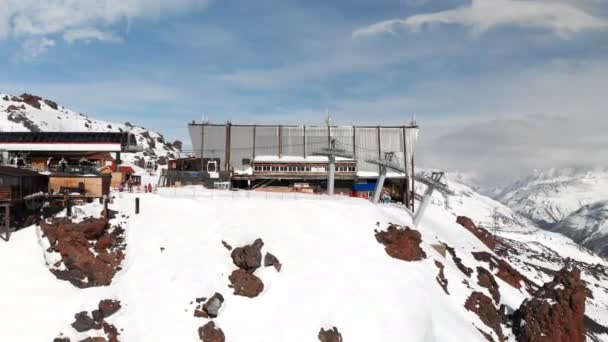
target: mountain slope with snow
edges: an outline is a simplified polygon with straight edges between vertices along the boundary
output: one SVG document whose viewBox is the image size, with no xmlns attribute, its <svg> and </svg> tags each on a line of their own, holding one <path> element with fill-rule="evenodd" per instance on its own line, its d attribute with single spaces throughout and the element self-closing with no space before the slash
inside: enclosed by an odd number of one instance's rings
<svg viewBox="0 0 608 342">
<path fill-rule="evenodd" d="M 21 132 L 25 131 L 94 132 L 129 132 L 135 134 L 138 143 L 144 147 L 144 151 L 136 153 L 125 153 L 123 159 L 135 163 L 139 160 L 156 160 L 162 157 L 174 158 L 180 155 L 181 142 L 170 143 L 166 141 L 162 134 L 129 123 L 121 124 L 113 123 L 95 119 L 68 109 L 50 100 L 27 94 L 16 96 L 5 94 L 0 94 L 0 131 L 8 131 Z"/>
<path fill-rule="evenodd" d="M 608 169 L 553 169 L 543 172 L 538 172 L 533 175 L 520 180 L 493 194 L 488 194 L 511 208 L 541 225 L 547 227 L 563 219 L 583 206 L 599 201 L 608 200 Z"/>
<path fill-rule="evenodd" d="M 40 244 L 39 228 L 35 226 L 16 232 L 9 243 L 0 243 L 0 260 L 15 260 L 3 267 L 12 280 L 0 283 L 0 291 L 10 294 L 0 307 L 0 322 L 13 322 L 0 330 L 2 341 L 48 341 L 61 334 L 77 342 L 95 332 L 78 333 L 71 326 L 75 313 L 95 308 L 100 299 L 113 298 L 121 301 L 123 309 L 108 320 L 120 330 L 120 341 L 198 341 L 197 329 L 210 320 L 193 316 L 195 298 L 221 293 L 226 300 L 213 322 L 225 332 L 227 341 L 248 342 L 315 341 L 319 329 L 337 327 L 345 341 L 486 341 L 486 336 L 499 340 L 497 331 L 509 341 L 515 340 L 512 329 L 500 323 L 495 331 L 473 312 L 464 307 L 475 291 L 492 299 L 495 295 L 478 280 L 487 271 L 494 275 L 499 297 L 489 306 L 495 310 L 503 304 L 507 313 L 513 312 L 531 293 L 523 281 L 505 282 L 498 271 L 476 257 L 475 253 L 506 260 L 537 286 L 547 281 L 567 263 L 579 267 L 593 294 L 587 301 L 587 316 L 601 326 L 608 326 L 608 263 L 560 234 L 540 230 L 506 207 L 455 182 L 449 182 L 456 196 L 436 196 L 417 230 L 422 238 L 421 247 L 426 256 L 423 260 L 409 262 L 391 258 L 375 237 L 376 231 L 383 231 L 391 223 L 412 227 L 411 215 L 402 207 L 394 205 L 374 205 L 365 200 L 342 197 L 331 199 L 318 195 L 273 194 L 241 191 L 227 192 L 194 187 L 161 189 L 159 194 L 118 194 L 112 208 L 130 216 L 126 230 L 126 260 L 110 287 L 79 289 L 52 276 L 44 262 L 44 244 Z M 263 252 L 275 254 L 283 265 L 279 273 L 273 267 L 257 269 L 254 274 L 264 282 L 264 289 L 257 298 L 235 296 L 227 278 L 236 267 L 222 242 L 235 247 L 252 243 L 257 237 L 264 240 Z M 501 251 L 493 250 L 456 222 L 456 215 L 467 215 L 483 225 L 497 215 L 501 217 L 495 233 L 500 244 L 509 247 Z M 141 214 L 134 215 L 134 197 L 141 199 Z M 101 211 L 101 205 L 88 204 L 87 213 Z M 436 247 L 443 243 L 454 249 L 444 254 Z M 595 333 L 596 341 L 608 341 L 608 334 Z M 446 290 L 442 290 L 439 264 L 446 282 Z"/>
<path fill-rule="evenodd" d="M 601 201 L 584 206 L 556 224 L 550 230 L 561 233 L 570 237 L 575 241 L 603 256 L 608 257 L 608 200 L 606 201 Z"/>
</svg>

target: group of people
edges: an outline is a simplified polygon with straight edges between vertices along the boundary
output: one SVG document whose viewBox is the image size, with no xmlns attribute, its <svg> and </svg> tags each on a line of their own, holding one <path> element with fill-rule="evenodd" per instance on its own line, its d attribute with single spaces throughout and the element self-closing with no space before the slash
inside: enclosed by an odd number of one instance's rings
<svg viewBox="0 0 608 342">
<path fill-rule="evenodd" d="M 121 182 L 118 188 L 119 192 L 121 192 L 125 191 L 125 187 L 126 188 L 128 192 L 133 192 L 134 183 L 132 179 L 130 178 L 125 182 Z M 153 187 L 151 183 L 146 184 L 148 185 L 143 184 L 144 192 L 147 193 L 152 193 L 153 191 Z M 139 192 L 140 188 L 138 185 L 138 190 Z"/>
</svg>

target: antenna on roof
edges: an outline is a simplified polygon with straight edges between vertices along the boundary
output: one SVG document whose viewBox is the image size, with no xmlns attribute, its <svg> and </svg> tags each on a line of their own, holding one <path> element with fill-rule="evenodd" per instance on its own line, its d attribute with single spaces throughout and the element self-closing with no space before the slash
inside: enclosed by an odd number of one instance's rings
<svg viewBox="0 0 608 342">
<path fill-rule="evenodd" d="M 331 126 L 332 120 L 331 116 L 328 109 L 326 109 L 326 117 L 325 121 L 327 126 Z"/>
</svg>

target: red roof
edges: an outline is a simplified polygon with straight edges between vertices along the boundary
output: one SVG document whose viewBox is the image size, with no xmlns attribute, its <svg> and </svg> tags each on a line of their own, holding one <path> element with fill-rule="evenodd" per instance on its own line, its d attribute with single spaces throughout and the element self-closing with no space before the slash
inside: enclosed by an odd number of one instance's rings
<svg viewBox="0 0 608 342">
<path fill-rule="evenodd" d="M 130 175 L 135 173 L 135 171 L 132 167 L 128 166 L 119 166 L 119 171 L 125 174 Z"/>
</svg>

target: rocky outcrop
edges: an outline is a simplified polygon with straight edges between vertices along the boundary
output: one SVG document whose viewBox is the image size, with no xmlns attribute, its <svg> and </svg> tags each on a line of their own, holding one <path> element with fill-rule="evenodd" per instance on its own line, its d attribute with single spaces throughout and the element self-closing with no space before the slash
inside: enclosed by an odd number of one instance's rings
<svg viewBox="0 0 608 342">
<path fill-rule="evenodd" d="M 276 272 L 280 272 L 282 265 L 278 259 L 277 257 L 270 253 L 266 253 L 264 257 L 264 266 L 267 267 L 273 267 L 278 271 Z"/>
<path fill-rule="evenodd" d="M 29 105 L 38 109 L 41 109 L 41 105 L 40 102 L 42 99 L 41 97 L 33 95 L 26 93 L 25 93 L 20 96 L 22 101 Z"/>
<path fill-rule="evenodd" d="M 496 276 L 510 285 L 518 289 L 524 284 L 528 292 L 532 293 L 536 287 L 536 285 L 514 268 L 507 262 L 487 252 L 472 252 L 473 257 L 478 261 L 489 263 L 490 270 L 494 271 L 496 270 L 495 276 Z"/>
<path fill-rule="evenodd" d="M 106 318 L 109 317 L 117 312 L 121 309 L 121 305 L 120 301 L 107 299 L 105 300 L 101 300 L 98 306 L 98 309 L 92 312 L 93 318 L 98 321 L 101 321 Z"/>
<path fill-rule="evenodd" d="M 474 270 L 468 267 L 463 263 L 461 258 L 457 256 L 457 254 L 454 248 L 447 245 L 446 244 L 446 248 L 447 252 L 451 255 L 453 261 L 459 270 L 468 277 L 470 277 Z"/>
<path fill-rule="evenodd" d="M 480 292 L 474 291 L 469 297 L 465 303 L 465 307 L 467 310 L 475 313 L 485 325 L 492 329 L 498 338 L 499 341 L 506 341 L 502 330 L 501 325 L 507 321 L 506 317 L 498 310 L 493 303 L 491 298 Z"/>
<path fill-rule="evenodd" d="M 48 106 L 56 110 L 58 110 L 58 104 L 55 102 L 47 99 L 46 98 L 43 102 Z"/>
<path fill-rule="evenodd" d="M 421 235 L 418 231 L 410 229 L 409 227 L 402 227 L 391 224 L 386 231 L 375 231 L 375 236 L 377 241 L 385 246 L 385 250 L 388 255 L 394 258 L 406 261 L 418 261 L 426 258 L 426 254 L 420 246 L 422 240 Z"/>
<path fill-rule="evenodd" d="M 225 342 L 225 336 L 223 330 L 217 327 L 213 321 L 211 321 L 204 325 L 205 326 L 200 327 L 198 331 L 200 340 L 204 342 Z"/>
<path fill-rule="evenodd" d="M 251 298 L 257 297 L 264 289 L 264 285 L 260 278 L 242 269 L 238 269 L 233 271 L 229 278 L 231 286 L 234 290 L 235 295 L 243 296 Z"/>
<path fill-rule="evenodd" d="M 496 282 L 494 276 L 489 271 L 482 267 L 477 267 L 477 274 L 478 284 L 483 287 L 488 289 L 493 298 L 495 303 L 499 305 L 500 299 L 500 295 L 499 286 Z"/>
<path fill-rule="evenodd" d="M 588 293 L 585 282 L 581 278 L 580 270 L 575 269 L 571 270 L 564 268 L 558 272 L 553 280 L 545 284 L 533 294 L 533 297 L 525 300 L 513 316 L 514 331 L 519 341 L 585 342 L 585 303 Z"/>
<path fill-rule="evenodd" d="M 241 269 L 250 273 L 252 273 L 256 270 L 261 266 L 262 259 L 262 255 L 261 250 L 264 244 L 262 240 L 258 238 L 250 245 L 246 245 L 242 247 L 238 247 L 232 250 L 231 256 L 234 264 Z"/>
<path fill-rule="evenodd" d="M 328 330 L 322 329 L 321 328 L 318 334 L 318 339 L 322 342 L 343 342 L 342 336 L 336 327 L 332 327 L 334 328 Z"/>
<path fill-rule="evenodd" d="M 88 219 L 76 224 L 68 219 L 55 219 L 50 222 L 42 222 L 40 227 L 50 243 L 49 251 L 59 253 L 62 261 L 50 270 L 57 278 L 68 281 L 80 288 L 95 286 L 105 286 L 110 285 L 114 276 L 119 269 L 123 259 L 124 241 L 123 230 L 119 227 L 110 228 L 106 219 Z"/>
<path fill-rule="evenodd" d="M 469 231 L 474 235 L 484 244 L 489 248 L 494 251 L 509 249 L 511 248 L 504 242 L 498 239 L 492 234 L 485 229 L 476 225 L 473 220 L 465 216 L 458 216 L 456 222 Z"/>
<path fill-rule="evenodd" d="M 436 260 L 435 259 L 435 264 L 436 266 L 439 270 L 438 274 L 436 278 L 437 283 L 441 286 L 444 292 L 448 295 L 450 294 L 448 290 L 448 281 L 445 276 L 444 271 L 444 265 L 440 262 Z"/>
</svg>

